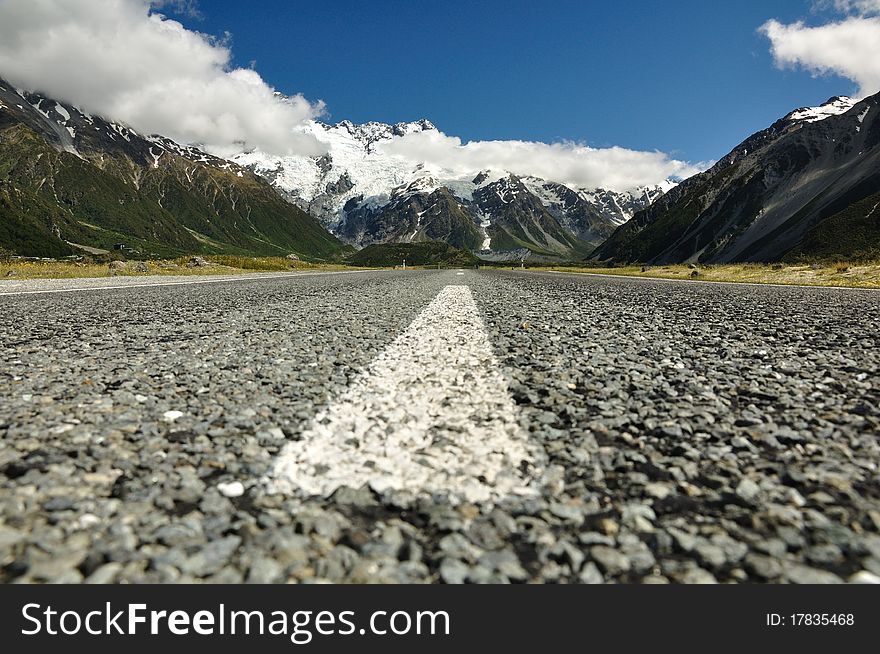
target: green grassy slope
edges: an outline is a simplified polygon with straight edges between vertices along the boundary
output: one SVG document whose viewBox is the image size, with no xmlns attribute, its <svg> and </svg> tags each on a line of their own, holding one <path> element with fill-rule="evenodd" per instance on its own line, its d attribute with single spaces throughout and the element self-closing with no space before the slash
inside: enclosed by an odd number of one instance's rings
<svg viewBox="0 0 880 654">
<path fill-rule="evenodd" d="M 25 256 L 59 256 L 74 251 L 65 241 L 105 249 L 120 241 L 145 253 L 166 256 L 191 253 L 219 254 L 282 255 L 293 252 L 310 259 L 328 259 L 339 255 L 346 247 L 310 216 L 282 199 L 269 185 L 253 175 L 244 175 L 195 162 L 183 157 L 166 155 L 158 167 L 143 168 L 121 154 L 91 153 L 85 159 L 54 149 L 41 136 L 22 124 L 12 124 L 0 130 L 0 246 Z"/>
<path fill-rule="evenodd" d="M 880 259 L 880 193 L 876 193 L 857 202 L 823 221 L 807 233 L 799 245 L 787 253 L 782 260 L 790 262 L 822 260 L 829 261 L 847 260 L 854 261 L 875 261 Z"/>
</svg>

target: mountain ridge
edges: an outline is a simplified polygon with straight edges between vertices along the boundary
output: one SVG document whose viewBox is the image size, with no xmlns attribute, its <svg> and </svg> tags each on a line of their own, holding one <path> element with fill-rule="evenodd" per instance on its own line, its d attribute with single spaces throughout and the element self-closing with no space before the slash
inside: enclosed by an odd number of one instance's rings
<svg viewBox="0 0 880 654">
<path fill-rule="evenodd" d="M 414 162 L 386 152 L 382 143 L 438 128 L 427 119 L 405 123 L 306 123 L 302 129 L 323 137 L 328 152 L 318 157 L 270 157 L 256 150 L 224 159 L 157 135 L 143 135 L 122 124 L 89 115 L 68 104 L 15 88 L 0 80 L 0 247 L 24 254 L 67 255 L 85 248 L 109 248 L 121 243 L 145 254 L 165 255 L 185 253 L 293 254 L 332 259 L 351 246 L 439 242 L 492 259 L 576 260 L 585 258 L 646 263 L 760 261 L 831 256 L 865 258 L 880 254 L 880 120 L 876 119 L 880 93 L 859 101 L 836 95 L 820 106 L 798 108 L 743 141 L 710 168 L 690 178 L 626 192 L 580 188 L 532 176 L 491 169 L 472 174 Z"/>
<path fill-rule="evenodd" d="M 879 94 L 857 101 L 837 96 L 819 107 L 794 110 L 764 130 L 750 136 L 708 170 L 687 179 L 619 228 L 591 257 L 602 260 L 645 263 L 774 261 L 796 255 L 808 258 L 822 249 L 824 256 L 869 257 L 880 255 L 880 224 L 865 223 L 866 215 L 851 215 L 846 219 L 861 225 L 862 237 L 853 241 L 845 229 L 824 233 L 835 245 L 803 248 L 808 236 L 829 219 L 841 220 L 840 213 L 880 191 L 880 122 L 877 118 Z"/>
<path fill-rule="evenodd" d="M 486 170 L 476 173 L 450 170 L 411 161 L 382 151 L 381 144 L 413 133 L 439 131 L 431 121 L 424 119 L 408 123 L 388 124 L 373 122 L 357 125 L 346 120 L 334 125 L 313 121 L 303 126 L 303 130 L 325 144 L 328 151 L 321 157 L 271 156 L 255 150 L 234 156 L 233 160 L 267 179 L 291 201 L 319 218 L 326 227 L 345 241 L 360 247 L 376 243 L 442 239 L 457 247 L 489 255 L 518 253 L 541 258 L 567 258 L 591 251 L 637 211 L 674 186 L 672 182 L 622 193 L 601 189 L 579 189 L 563 184 L 501 170 Z M 533 198 L 527 202 L 517 202 L 517 212 L 505 206 L 512 200 L 510 179 L 524 182 L 518 191 Z M 503 199 L 500 203 L 493 200 L 493 194 Z"/>
<path fill-rule="evenodd" d="M 70 105 L 15 88 L 0 78 L 0 246 L 22 255 L 59 256 L 76 253 L 81 245 L 104 250 L 122 244 L 147 256 L 198 253 L 228 253 L 262 255 L 296 253 L 302 256 L 325 258 L 342 251 L 344 246 L 309 215 L 284 200 L 268 183 L 241 166 L 160 136 L 144 136 L 124 125 L 82 112 Z"/>
</svg>

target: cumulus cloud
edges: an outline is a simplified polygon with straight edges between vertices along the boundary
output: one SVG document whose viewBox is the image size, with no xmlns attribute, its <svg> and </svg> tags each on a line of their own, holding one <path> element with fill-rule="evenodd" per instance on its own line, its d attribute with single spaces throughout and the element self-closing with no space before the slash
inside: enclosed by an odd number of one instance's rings
<svg viewBox="0 0 880 654">
<path fill-rule="evenodd" d="M 37 91 L 73 104 L 86 111 L 126 123 L 142 133 L 159 133 L 185 143 L 199 143 L 206 149 L 222 156 L 253 147 L 275 154 L 321 155 L 323 147 L 316 139 L 295 128 L 324 112 L 322 103 L 312 103 L 299 95 L 283 99 L 252 69 L 232 68 L 230 47 L 223 41 L 191 30 L 157 12 L 162 6 L 182 11 L 196 11 L 192 0 L 0 0 L 0 75 L 19 88 Z"/>
<path fill-rule="evenodd" d="M 822 9 L 826 9 L 832 7 L 837 11 L 842 13 L 853 14 L 864 16 L 880 14 L 880 0 L 833 0 L 833 3 L 829 0 L 822 0 L 816 3 L 817 8 Z"/>
<path fill-rule="evenodd" d="M 603 188 L 621 191 L 658 183 L 668 178 L 686 178 L 704 169 L 706 165 L 695 165 L 673 159 L 661 152 L 636 151 L 618 147 L 597 149 L 585 145 L 570 143 L 547 143 L 520 141 L 472 141 L 464 144 L 459 138 L 446 135 L 441 132 L 429 130 L 396 138 L 379 146 L 387 153 L 429 166 L 460 174 L 474 174 L 487 169 L 503 170 L 522 175 L 531 175 L 585 188 Z"/>
<path fill-rule="evenodd" d="M 323 103 L 311 103 L 301 96 L 280 98 L 253 68 L 232 68 L 228 37 L 218 38 L 189 30 L 160 11 L 199 16 L 196 0 L 0 0 L 0 75 L 18 87 L 39 92 L 77 106 L 86 111 L 122 122 L 145 134 L 159 133 L 184 143 L 197 144 L 221 157 L 256 149 L 271 155 L 318 156 L 327 149 L 304 125 L 324 112 Z M 490 168 L 547 178 L 580 186 L 623 190 L 697 173 L 701 169 L 658 152 L 639 152 L 616 147 L 601 150 L 577 144 L 495 141 L 462 143 L 459 139 L 432 131 L 396 139 L 387 146 L 390 153 L 419 163 L 467 174 Z"/>
<path fill-rule="evenodd" d="M 835 0 L 833 4 L 821 3 L 817 7 L 830 7 L 847 16 L 820 26 L 808 26 L 802 20 L 791 24 L 783 24 L 776 20 L 768 20 L 759 30 L 771 41 L 771 49 L 776 65 L 781 68 L 801 66 L 815 75 L 837 74 L 853 81 L 858 85 L 858 96 L 863 97 L 880 91 L 880 0 Z"/>
</svg>

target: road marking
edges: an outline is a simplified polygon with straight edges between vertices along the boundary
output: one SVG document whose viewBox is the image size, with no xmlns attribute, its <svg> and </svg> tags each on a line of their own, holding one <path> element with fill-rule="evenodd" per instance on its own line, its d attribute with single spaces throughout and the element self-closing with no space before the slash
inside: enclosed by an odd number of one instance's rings
<svg viewBox="0 0 880 654">
<path fill-rule="evenodd" d="M 448 285 L 329 407 L 317 414 L 298 440 L 288 443 L 279 455 L 269 485 L 276 491 L 327 497 L 341 487 L 359 488 L 366 483 L 377 492 L 397 490 L 448 498 L 451 502 L 494 502 L 509 496 L 529 496 L 537 494 L 537 480 L 543 470 L 541 450 L 530 443 L 518 422 L 518 411 L 490 345 L 488 336 L 468 286 Z"/>
<path fill-rule="evenodd" d="M 0 291 L 0 296 L 10 296 L 33 295 L 56 293 L 67 293 L 87 291 L 95 291 L 152 287 L 178 286 L 219 283 L 235 281 L 247 281 L 282 278 L 296 278 L 309 276 L 355 274 L 360 274 L 385 271 L 357 270 L 355 271 L 345 271 L 293 273 L 242 274 L 191 280 L 180 281 L 136 283 L 107 285 L 85 286 L 70 288 L 48 289 L 25 291 L 10 291 L 6 292 Z M 28 281 L 70 281 L 53 279 L 47 280 L 25 280 Z M 86 278 L 102 280 L 106 278 Z"/>
</svg>

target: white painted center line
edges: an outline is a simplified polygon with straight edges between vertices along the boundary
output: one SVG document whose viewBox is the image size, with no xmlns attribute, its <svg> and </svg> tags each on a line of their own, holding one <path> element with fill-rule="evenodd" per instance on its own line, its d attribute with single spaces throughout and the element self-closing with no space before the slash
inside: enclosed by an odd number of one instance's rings
<svg viewBox="0 0 880 654">
<path fill-rule="evenodd" d="M 330 406 L 316 415 L 299 440 L 287 444 L 278 457 L 270 484 L 276 491 L 328 496 L 343 486 L 358 488 L 368 483 L 377 493 L 391 489 L 448 498 L 452 502 L 494 502 L 509 496 L 536 495 L 542 469 L 542 451 L 531 444 L 518 422 L 518 409 L 512 400 L 468 285 L 447 286 Z"/>
</svg>

